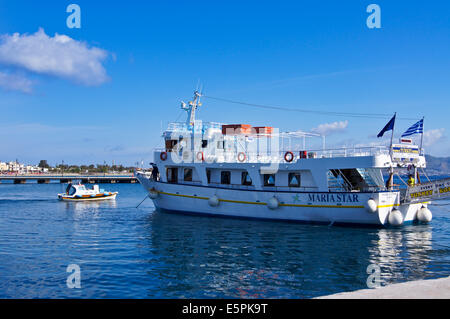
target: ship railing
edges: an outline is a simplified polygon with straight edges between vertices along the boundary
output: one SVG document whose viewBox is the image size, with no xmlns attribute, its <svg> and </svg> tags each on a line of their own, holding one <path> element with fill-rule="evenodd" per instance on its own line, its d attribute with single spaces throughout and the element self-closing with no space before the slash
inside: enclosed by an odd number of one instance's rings
<svg viewBox="0 0 450 319">
<path fill-rule="evenodd" d="M 285 159 L 285 157 L 288 152 L 292 152 L 294 157 L 290 163 L 294 163 L 298 160 L 314 158 L 326 158 L 349 157 L 371 156 L 383 154 L 389 155 L 389 149 L 386 147 L 353 147 L 351 148 L 342 148 L 319 150 L 297 150 L 285 149 L 281 151 L 265 153 L 261 152 L 257 153 L 255 152 L 249 153 L 243 152 L 246 156 L 244 162 L 261 162 L 265 163 L 276 162 L 284 162 L 288 163 Z M 236 162 L 237 156 L 240 152 L 226 152 L 222 155 L 226 161 Z M 301 155 L 306 151 L 306 156 Z"/>
<path fill-rule="evenodd" d="M 170 122 L 167 127 L 166 132 L 190 131 L 192 131 L 193 126 L 192 126 L 188 124 L 185 122 Z M 223 124 L 218 122 L 211 122 L 195 121 L 194 126 L 196 126 L 200 129 L 204 131 L 210 128 L 221 129 Z"/>
<path fill-rule="evenodd" d="M 326 149 L 304 150 L 298 150 L 292 151 L 287 149 L 281 152 L 283 154 L 288 151 L 292 152 L 298 157 L 299 152 L 303 152 L 306 151 L 307 158 L 323 158 L 346 157 L 371 156 L 375 155 L 384 154 L 389 154 L 389 148 L 384 146 L 373 146 L 369 147 L 349 147 Z"/>
<path fill-rule="evenodd" d="M 385 147 L 354 147 L 350 148 L 342 148 L 319 150 L 311 150 L 305 151 L 301 150 L 293 150 L 287 149 L 280 151 L 264 153 L 266 152 L 248 152 L 236 150 L 222 152 L 219 154 L 207 154 L 205 149 L 201 149 L 194 151 L 194 155 L 199 152 L 203 152 L 203 157 L 209 162 L 234 163 L 238 162 L 245 163 L 271 163 L 275 162 L 284 163 L 294 163 L 299 160 L 305 159 L 324 158 L 355 157 L 380 155 L 381 154 L 389 155 L 389 148 Z M 293 156 L 293 160 L 291 162 L 287 162 L 285 158 L 288 152 L 292 152 Z M 157 153 L 165 152 L 166 148 L 157 148 L 153 150 Z M 193 158 L 190 149 L 185 153 L 190 155 L 190 158 Z M 302 154 L 306 151 L 306 157 Z M 188 156 L 183 158 L 189 158 Z"/>
</svg>

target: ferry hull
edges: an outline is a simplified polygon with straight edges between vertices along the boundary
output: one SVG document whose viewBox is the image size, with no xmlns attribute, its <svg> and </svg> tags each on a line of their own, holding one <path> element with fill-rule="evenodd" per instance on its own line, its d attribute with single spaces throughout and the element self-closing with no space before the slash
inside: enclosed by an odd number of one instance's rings
<svg viewBox="0 0 450 319">
<path fill-rule="evenodd" d="M 138 174 L 138 179 L 147 190 L 155 205 L 158 209 L 174 212 L 192 214 L 201 214 L 228 217 L 309 222 L 328 224 L 336 223 L 345 224 L 387 225 L 389 213 L 395 208 L 403 214 L 403 223 L 413 222 L 416 218 L 417 211 L 423 204 L 399 205 L 399 192 L 361 193 L 285 192 L 243 190 L 216 188 L 193 185 L 185 185 L 156 182 Z M 377 212 L 371 212 L 366 208 L 366 204 L 369 199 L 374 199 L 377 203 Z M 275 197 L 279 203 L 276 208 L 271 208 L 270 202 Z M 218 199 L 217 206 L 213 200 Z"/>
</svg>

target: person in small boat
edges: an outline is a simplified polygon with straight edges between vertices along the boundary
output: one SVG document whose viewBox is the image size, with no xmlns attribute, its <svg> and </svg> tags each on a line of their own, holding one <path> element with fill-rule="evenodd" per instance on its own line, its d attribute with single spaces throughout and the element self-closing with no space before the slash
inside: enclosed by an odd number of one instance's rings
<svg viewBox="0 0 450 319">
<path fill-rule="evenodd" d="M 70 184 L 69 182 L 68 185 L 66 189 L 66 194 L 69 195 L 70 190 L 72 186 L 71 182 Z"/>
</svg>

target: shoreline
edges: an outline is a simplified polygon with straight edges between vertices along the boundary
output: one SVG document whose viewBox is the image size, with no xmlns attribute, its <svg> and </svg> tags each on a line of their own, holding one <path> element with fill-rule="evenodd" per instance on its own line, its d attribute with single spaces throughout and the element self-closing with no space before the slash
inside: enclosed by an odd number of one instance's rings
<svg viewBox="0 0 450 319">
<path fill-rule="evenodd" d="M 450 276 L 446 277 L 437 279 L 427 279 L 394 284 L 374 289 L 363 289 L 350 292 L 345 292 L 313 298 L 316 299 L 450 299 Z"/>
</svg>

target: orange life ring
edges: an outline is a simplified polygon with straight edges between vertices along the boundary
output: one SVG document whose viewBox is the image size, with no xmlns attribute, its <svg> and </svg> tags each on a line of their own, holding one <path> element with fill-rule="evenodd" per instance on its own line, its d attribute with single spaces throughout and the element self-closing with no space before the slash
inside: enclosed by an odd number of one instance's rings
<svg viewBox="0 0 450 319">
<path fill-rule="evenodd" d="M 204 156 L 203 152 L 199 151 L 197 154 L 197 160 L 200 161 L 204 161 Z"/>
<path fill-rule="evenodd" d="M 246 154 L 242 152 L 238 153 L 238 154 L 237 158 L 239 162 L 244 162 L 246 159 Z"/>
<path fill-rule="evenodd" d="M 164 161 L 167 159 L 167 152 L 161 152 L 160 157 L 161 160 Z"/>
<path fill-rule="evenodd" d="M 284 156 L 284 160 L 289 163 L 293 161 L 294 157 L 294 155 L 291 151 L 287 151 L 289 152 L 286 152 Z"/>
</svg>

